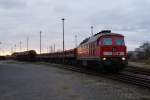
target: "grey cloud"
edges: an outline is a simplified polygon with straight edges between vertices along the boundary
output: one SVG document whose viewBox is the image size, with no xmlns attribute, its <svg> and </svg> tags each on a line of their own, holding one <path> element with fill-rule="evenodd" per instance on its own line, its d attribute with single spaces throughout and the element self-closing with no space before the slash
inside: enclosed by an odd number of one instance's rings
<svg viewBox="0 0 150 100">
<path fill-rule="evenodd" d="M 90 19 L 91 19 L 91 23 L 96 23 L 98 26 L 98 24 L 103 25 L 103 26 L 108 25 L 114 29 L 122 30 L 127 31 L 132 31 L 145 30 L 149 30 L 150 22 L 149 18 L 150 14 L 149 10 L 147 9 L 150 9 L 150 2 L 149 2 L 146 0 L 139 2 L 138 0 L 137 2 L 135 1 L 127 4 L 127 5 L 125 4 L 120 6 L 116 6 L 112 9 L 109 9 L 102 11 L 97 12 L 93 15 L 92 15 Z"/>
<path fill-rule="evenodd" d="M 78 35 L 78 42 L 82 41 L 85 38 L 91 35 L 90 30 L 90 26 L 93 25 L 94 27 L 94 33 L 98 32 L 103 29 L 108 28 L 112 29 L 113 32 L 123 33 L 126 37 L 127 41 L 127 45 L 134 46 L 133 44 L 137 44 L 142 41 L 146 40 L 150 37 L 149 30 L 150 22 L 149 18 L 150 14 L 149 10 L 150 8 L 150 0 L 112 0 L 114 1 L 106 0 L 96 0 L 92 1 L 86 0 L 62 0 L 64 1 L 56 0 L 0 0 L 0 23 L 1 21 L 0 30 L 0 36 L 1 34 L 0 41 L 8 42 L 6 41 L 12 42 L 13 45 L 17 43 L 22 39 L 25 45 L 25 39 L 27 35 L 31 38 L 31 44 L 34 48 L 38 49 L 39 30 L 43 31 L 43 38 L 43 46 L 45 48 L 51 44 L 56 43 L 56 45 L 60 50 L 62 41 L 62 25 L 61 18 L 64 17 L 66 18 L 65 23 L 65 36 L 66 48 L 71 48 L 75 46 L 73 42 L 75 33 Z M 7 10 L 1 10 L 5 8 Z M 1 36 L 5 35 L 4 38 Z M 11 45 L 7 46 L 10 48 Z M 138 38 L 133 38 L 136 36 Z"/>
<path fill-rule="evenodd" d="M 27 4 L 25 1 L 21 0 L 0 0 L 0 8 L 6 9 L 19 8 L 25 7 Z"/>
</svg>

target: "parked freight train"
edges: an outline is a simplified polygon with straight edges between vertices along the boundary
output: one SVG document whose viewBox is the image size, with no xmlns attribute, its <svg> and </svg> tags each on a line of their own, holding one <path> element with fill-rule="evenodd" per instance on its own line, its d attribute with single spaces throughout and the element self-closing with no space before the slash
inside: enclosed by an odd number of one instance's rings
<svg viewBox="0 0 150 100">
<path fill-rule="evenodd" d="M 27 51 L 21 52 L 16 52 L 11 55 L 11 59 L 17 60 L 20 61 L 35 61 L 36 59 L 36 55 L 37 55 L 35 50 L 31 50 Z"/>
<path fill-rule="evenodd" d="M 58 63 L 75 64 L 79 64 L 84 66 L 91 65 L 92 68 L 92 65 L 97 65 L 97 67 L 101 70 L 115 70 L 117 71 L 123 69 L 127 64 L 128 63 L 127 58 L 127 49 L 124 40 L 124 36 L 120 34 L 113 33 L 112 34 L 110 30 L 104 30 L 106 31 L 102 31 L 82 41 L 78 47 L 76 48 L 64 51 L 64 53 L 62 52 L 47 53 L 39 54 L 36 55 L 36 59 L 38 60 L 51 62 Z M 24 56 L 20 56 L 19 59 L 23 59 Z M 34 57 L 30 58 L 29 56 L 30 60 L 34 59 Z M 28 57 L 25 56 L 27 60 Z M 24 54 L 26 54 L 25 52 Z"/>
</svg>

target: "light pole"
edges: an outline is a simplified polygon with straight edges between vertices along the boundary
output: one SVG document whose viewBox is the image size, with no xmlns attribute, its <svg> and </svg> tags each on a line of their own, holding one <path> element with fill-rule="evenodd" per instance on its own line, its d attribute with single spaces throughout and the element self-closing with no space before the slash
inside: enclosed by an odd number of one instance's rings
<svg viewBox="0 0 150 100">
<path fill-rule="evenodd" d="M 11 54 L 13 54 L 13 47 L 11 47 Z"/>
<path fill-rule="evenodd" d="M 75 49 L 77 46 L 77 35 L 75 35 Z"/>
<path fill-rule="evenodd" d="M 16 44 L 14 45 L 15 51 L 16 53 Z"/>
<path fill-rule="evenodd" d="M 29 37 L 27 37 L 27 50 L 28 52 L 28 47 Z"/>
<path fill-rule="evenodd" d="M 55 42 L 54 44 L 54 53 L 55 51 Z"/>
<path fill-rule="evenodd" d="M 20 51 L 21 53 L 22 45 L 21 47 L 22 43 L 20 40 Z"/>
<path fill-rule="evenodd" d="M 0 49 L 0 56 L 1 54 L 1 47 Z M 2 43 L 3 42 L 0 42 L 0 46 Z"/>
<path fill-rule="evenodd" d="M 93 37 L 93 26 L 91 26 L 91 34 Z"/>
<path fill-rule="evenodd" d="M 40 30 L 40 55 L 41 53 L 41 34 L 42 32 Z"/>
<path fill-rule="evenodd" d="M 50 49 L 51 47 L 51 54 L 53 52 L 53 48 L 51 44 Z"/>
<path fill-rule="evenodd" d="M 65 55 L 64 50 L 64 20 L 66 19 L 62 18 L 61 20 L 62 20 L 63 32 L 63 64 L 64 62 Z"/>
<path fill-rule="evenodd" d="M 51 46 L 49 46 L 49 52 L 47 53 L 51 53 Z"/>
</svg>

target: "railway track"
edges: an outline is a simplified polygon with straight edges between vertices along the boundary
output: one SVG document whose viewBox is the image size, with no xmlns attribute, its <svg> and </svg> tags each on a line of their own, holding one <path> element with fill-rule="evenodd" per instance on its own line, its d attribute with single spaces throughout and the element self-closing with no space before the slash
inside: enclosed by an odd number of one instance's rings
<svg viewBox="0 0 150 100">
<path fill-rule="evenodd" d="M 140 74 L 136 74 L 131 72 L 121 72 L 115 75 L 109 76 L 108 77 L 110 78 L 118 81 L 122 81 L 123 82 L 132 84 L 140 86 L 145 87 L 150 89 L 150 76 Z"/>
<path fill-rule="evenodd" d="M 106 74 L 101 73 L 97 70 L 84 68 L 79 66 L 70 66 L 66 65 L 68 66 L 64 65 L 66 66 L 59 65 L 61 66 L 57 66 L 57 67 L 73 71 L 87 74 L 89 75 L 100 76 L 114 80 L 124 82 L 126 83 L 135 85 L 143 87 L 148 88 L 150 89 L 150 75 L 149 71 L 144 70 L 144 69 L 142 70 L 138 68 L 129 68 L 123 71 L 116 74 L 110 73 L 109 75 L 108 73 Z"/>
<path fill-rule="evenodd" d="M 150 76 L 150 68 L 149 70 L 147 69 L 142 68 L 138 67 L 129 66 L 123 71 L 133 72 L 131 73 L 139 74 L 146 75 Z"/>
</svg>

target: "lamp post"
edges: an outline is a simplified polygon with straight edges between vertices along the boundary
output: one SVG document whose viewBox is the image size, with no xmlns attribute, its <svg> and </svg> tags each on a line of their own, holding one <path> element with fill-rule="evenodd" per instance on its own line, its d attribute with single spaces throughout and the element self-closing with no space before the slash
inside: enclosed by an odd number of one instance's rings
<svg viewBox="0 0 150 100">
<path fill-rule="evenodd" d="M 16 43 L 14 46 L 15 51 L 16 53 Z"/>
<path fill-rule="evenodd" d="M 55 42 L 54 44 L 54 53 L 55 51 Z"/>
<path fill-rule="evenodd" d="M 66 19 L 62 18 L 61 20 L 62 20 L 63 32 L 63 64 L 64 62 L 65 55 L 64 50 L 64 20 Z"/>
<path fill-rule="evenodd" d="M 28 49 L 29 37 L 27 37 L 27 52 L 28 50 Z"/>
<path fill-rule="evenodd" d="M 11 54 L 13 54 L 13 47 L 11 47 Z"/>
<path fill-rule="evenodd" d="M 77 48 L 77 43 L 78 45 L 77 40 L 77 35 L 75 35 L 75 48 Z"/>
<path fill-rule="evenodd" d="M 20 53 L 22 49 L 22 42 L 20 40 Z"/>
<path fill-rule="evenodd" d="M 42 32 L 40 30 L 40 55 L 41 53 L 41 34 Z"/>
<path fill-rule="evenodd" d="M 93 37 L 93 26 L 91 26 L 91 34 Z"/>
<path fill-rule="evenodd" d="M 1 47 L 0 49 L 0 56 L 1 54 Z M 0 42 L 0 46 L 2 43 L 3 42 Z"/>
</svg>

